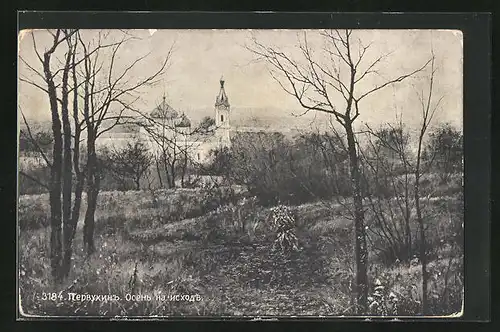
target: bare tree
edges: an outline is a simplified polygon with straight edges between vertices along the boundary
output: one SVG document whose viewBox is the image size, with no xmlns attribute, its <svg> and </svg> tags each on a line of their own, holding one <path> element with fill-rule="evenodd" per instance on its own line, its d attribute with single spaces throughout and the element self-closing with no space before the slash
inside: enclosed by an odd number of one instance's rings
<svg viewBox="0 0 500 332">
<path fill-rule="evenodd" d="M 411 225 L 412 210 L 414 206 L 413 194 L 411 190 L 413 186 L 411 176 L 413 172 L 413 163 L 410 148 L 410 134 L 405 130 L 401 117 L 396 126 L 389 124 L 376 131 L 368 127 L 368 143 L 366 147 L 359 149 L 364 169 L 363 175 L 366 186 L 366 196 L 371 214 L 376 227 L 369 227 L 368 230 L 374 238 L 371 242 L 372 247 L 376 250 L 383 259 L 392 262 L 396 260 L 409 263 L 413 256 L 413 247 Z M 377 240 L 381 240 L 383 245 L 379 247 L 376 243 Z"/>
<path fill-rule="evenodd" d="M 428 281 L 429 277 L 427 269 L 427 247 L 425 230 L 426 226 L 422 212 L 420 186 L 421 177 L 423 172 L 422 167 L 422 157 L 424 140 L 435 113 L 439 107 L 444 97 L 443 95 L 436 99 L 433 94 L 434 92 L 435 76 L 437 69 L 435 65 L 435 56 L 433 50 L 431 49 L 432 56 L 430 70 L 428 92 L 423 90 L 417 94 L 421 104 L 421 123 L 418 138 L 418 142 L 416 158 L 416 163 L 414 171 L 415 177 L 414 193 L 415 199 L 415 205 L 417 220 L 419 226 L 420 244 L 420 257 L 422 272 L 422 312 L 424 315 L 428 313 Z"/>
<path fill-rule="evenodd" d="M 113 149 L 109 154 L 105 156 L 105 163 L 104 167 L 106 167 L 118 181 L 122 184 L 123 188 L 127 188 L 127 180 L 132 180 L 135 189 L 140 190 L 141 179 L 145 176 L 152 162 L 151 156 L 146 146 L 142 143 L 137 141 L 133 143 L 129 142 L 126 147 L 118 149 L 118 148 Z"/>
<path fill-rule="evenodd" d="M 80 213 L 82 197 L 85 184 L 85 173 L 80 164 L 81 160 L 81 144 L 82 124 L 79 118 L 81 112 L 79 106 L 79 95 L 78 93 L 80 84 L 77 72 L 77 66 L 79 63 L 76 59 L 76 51 L 78 46 L 78 42 L 75 35 L 74 47 L 74 51 L 72 54 L 72 61 L 73 65 L 71 69 L 71 72 L 73 84 L 72 90 L 73 96 L 72 95 L 73 103 L 73 114 L 74 133 L 73 140 L 74 144 L 73 149 L 73 169 L 76 176 L 75 191 L 75 197 L 73 209 L 75 211 L 72 215 L 71 228 L 71 237 L 73 238 L 76 230 L 76 226 L 78 222 Z M 71 249 L 68 249 L 65 254 L 64 260 L 65 270 L 65 275 L 68 276 L 71 265 L 71 257 L 72 253 Z"/>
<path fill-rule="evenodd" d="M 140 97 L 139 93 L 143 88 L 150 87 L 158 82 L 158 78 L 163 74 L 171 55 L 170 49 L 160 67 L 150 75 L 133 80 L 130 71 L 147 58 L 148 54 L 139 57 L 120 69 L 117 65 L 117 59 L 120 51 L 127 42 L 136 38 L 124 33 L 118 41 L 106 44 L 105 40 L 109 37 L 107 33 L 99 32 L 98 37 L 87 41 L 79 33 L 79 42 L 84 53 L 83 83 L 83 92 L 80 96 L 83 100 L 83 111 L 84 119 L 82 123 L 87 133 L 87 162 L 86 169 L 87 191 L 87 208 L 84 224 L 84 243 L 88 256 L 95 251 L 94 238 L 95 213 L 100 186 L 101 166 L 96 151 L 96 141 L 105 133 L 111 130 L 116 126 L 124 123 L 132 117 L 124 115 L 126 111 L 134 111 L 134 106 Z M 109 54 L 102 54 L 105 49 L 110 49 Z"/>
<path fill-rule="evenodd" d="M 367 268 L 368 255 L 364 222 L 364 212 L 361 191 L 361 179 L 358 154 L 356 144 L 356 137 L 353 126 L 360 113 L 360 103 L 367 97 L 393 84 L 401 82 L 421 71 L 429 64 L 430 60 L 418 68 L 412 71 L 387 80 L 383 83 L 363 91 L 359 91 L 358 84 L 370 75 L 377 74 L 377 66 L 390 55 L 384 54 L 367 63 L 365 56 L 372 44 L 365 44 L 358 38 L 356 39 L 351 30 L 340 31 L 335 30 L 321 32 L 325 45 L 322 51 L 329 63 L 321 63 L 316 59 L 314 50 L 309 47 L 306 32 L 299 42 L 299 48 L 301 52 L 301 61 L 295 61 L 293 57 L 274 47 L 263 45 L 254 38 L 253 45 L 246 47 L 261 59 L 265 60 L 271 66 L 271 74 L 286 92 L 295 98 L 304 109 L 308 112 L 312 110 L 331 114 L 345 130 L 350 163 L 350 175 L 353 195 L 355 238 L 356 274 L 356 292 L 359 313 L 367 312 L 368 283 Z M 343 101 L 342 107 L 336 105 L 334 95 L 340 96 Z M 347 71 L 348 79 L 344 79 L 340 73 Z"/>
<path fill-rule="evenodd" d="M 63 68 L 61 94 L 61 114 L 63 133 L 63 198 L 63 250 L 63 259 L 61 267 L 61 277 L 67 277 L 70 270 L 72 251 L 72 243 L 79 214 L 81 198 L 81 191 L 78 192 L 81 187 L 77 189 L 73 214 L 71 209 L 73 186 L 73 158 L 72 148 L 75 152 L 79 147 L 75 140 L 73 147 L 72 137 L 73 135 L 70 121 L 69 100 L 70 94 L 70 90 L 76 91 L 76 82 L 73 80 L 73 89 L 70 88 L 69 79 L 76 67 L 75 58 L 76 49 L 77 45 L 76 40 L 72 38 L 69 31 L 64 31 L 68 48 L 65 59 L 65 64 Z M 78 106 L 75 102 L 73 112 L 78 112 Z M 76 31 L 71 34 L 74 36 L 79 32 Z"/>
<path fill-rule="evenodd" d="M 52 43 L 49 48 L 44 51 L 43 55 L 39 52 L 33 31 L 31 34 L 34 51 L 42 67 L 42 71 L 38 70 L 35 66 L 28 63 L 20 56 L 20 60 L 37 79 L 33 78 L 20 77 L 20 81 L 36 87 L 46 93 L 49 99 L 51 115 L 53 143 L 52 160 L 51 163 L 41 149 L 39 150 L 49 166 L 51 170 L 49 189 L 49 194 L 51 217 L 51 230 L 50 249 L 51 271 L 53 278 L 58 281 L 67 276 L 69 269 L 69 262 L 71 255 L 71 245 L 74 234 L 74 230 L 79 212 L 79 205 L 76 201 L 72 211 L 71 206 L 72 180 L 72 169 L 71 154 L 72 144 L 71 139 L 72 135 L 69 120 L 69 94 L 73 89 L 69 87 L 69 75 L 71 71 L 77 64 L 73 55 L 76 51 L 74 40 L 77 30 L 58 29 L 54 32 L 49 31 L 53 38 Z M 64 58 L 63 66 L 56 70 L 52 67 L 54 55 L 65 41 L 68 45 Z M 23 115 L 24 121 L 30 133 L 28 122 Z M 60 83 L 57 78 L 61 72 L 62 76 Z"/>
<path fill-rule="evenodd" d="M 397 247 L 397 241 L 402 242 L 406 238 L 405 246 L 411 251 L 410 212 L 414 205 L 418 230 L 418 241 L 419 256 L 422 272 L 422 306 L 421 310 L 424 315 L 428 313 L 428 283 L 429 275 L 427 270 L 428 248 L 426 237 L 426 219 L 423 214 L 421 186 L 421 178 L 431 169 L 435 154 L 429 160 L 424 160 L 423 156 L 424 142 L 430 125 L 434 117 L 435 112 L 439 108 L 444 96 L 436 99 L 434 95 L 435 76 L 437 69 L 435 65 L 435 55 L 431 49 L 431 55 L 428 80 L 428 89 L 417 92 L 421 109 L 421 121 L 416 141 L 417 145 L 416 154 L 412 157 L 408 147 L 409 135 L 404 133 L 403 124 L 401 118 L 397 127 L 389 126 L 390 130 L 376 132 L 369 128 L 369 133 L 377 138 L 380 144 L 394 153 L 399 159 L 403 168 L 403 175 L 404 179 L 402 188 L 397 185 L 397 173 L 386 165 L 382 166 L 385 176 L 391 179 L 392 196 L 386 205 L 387 209 L 391 214 L 390 218 L 385 217 L 380 207 L 382 200 L 378 199 L 376 204 L 369 194 L 369 200 L 372 206 L 378 205 L 380 209 L 374 209 L 374 214 L 380 230 L 388 239 L 392 239 L 393 248 Z M 394 215 L 391 206 L 391 200 L 395 200 L 399 206 L 402 218 Z M 388 159 L 380 156 L 380 149 L 375 148 L 371 141 L 372 149 L 376 153 L 378 162 Z M 370 168 L 376 172 L 374 165 L 365 154 L 363 160 L 367 162 Z M 397 219 L 405 221 L 405 226 L 394 224 Z M 410 185 L 409 174 L 413 175 L 413 183 Z M 398 228 L 405 233 L 398 234 Z M 391 221 L 394 226 L 391 233 Z M 413 189 L 411 193 L 410 187 Z"/>
</svg>

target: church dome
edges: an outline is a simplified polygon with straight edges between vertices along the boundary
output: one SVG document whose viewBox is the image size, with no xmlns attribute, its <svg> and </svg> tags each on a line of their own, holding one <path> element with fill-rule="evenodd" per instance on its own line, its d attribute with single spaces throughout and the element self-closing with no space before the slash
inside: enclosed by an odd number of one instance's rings
<svg viewBox="0 0 500 332">
<path fill-rule="evenodd" d="M 161 103 L 156 107 L 153 110 L 150 114 L 151 118 L 168 119 L 174 119 L 179 117 L 179 116 L 178 112 L 173 109 L 166 101 L 166 97 L 163 97 L 163 99 Z"/>
<path fill-rule="evenodd" d="M 187 116 L 183 113 L 180 118 L 180 120 L 176 125 L 176 127 L 181 127 L 185 128 L 187 127 L 191 127 L 191 123 Z"/>
</svg>

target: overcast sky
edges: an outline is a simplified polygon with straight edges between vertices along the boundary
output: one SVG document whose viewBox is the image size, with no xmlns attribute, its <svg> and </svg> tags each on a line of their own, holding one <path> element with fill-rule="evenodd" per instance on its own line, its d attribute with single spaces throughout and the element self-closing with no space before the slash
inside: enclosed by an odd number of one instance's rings
<svg viewBox="0 0 500 332">
<path fill-rule="evenodd" d="M 284 117 L 283 123 L 310 122 L 314 114 L 299 118 L 292 116 L 303 111 L 294 98 L 286 94 L 269 74 L 267 64 L 254 61 L 256 57 L 243 46 L 251 44 L 252 34 L 260 42 L 278 47 L 300 61 L 300 54 L 297 49 L 297 37 L 303 38 L 304 30 L 159 30 L 155 32 L 146 30 L 135 30 L 130 33 L 141 38 L 127 43 L 120 54 L 118 64 L 122 66 L 149 52 L 150 56 L 132 74 L 138 76 L 145 75 L 157 69 L 173 44 L 173 53 L 169 67 L 160 84 L 143 92 L 140 107 L 146 110 L 154 107 L 164 93 L 173 107 L 195 119 L 213 114 L 214 101 L 219 89 L 219 80 L 223 74 L 226 83 L 226 91 L 235 117 Z M 381 82 L 382 78 L 392 78 L 422 66 L 430 57 L 431 44 L 435 52 L 437 69 L 435 97 L 445 96 L 436 117 L 436 122 L 446 121 L 462 126 L 462 36 L 457 30 L 358 30 L 353 33 L 365 45 L 372 43 L 366 58 L 367 63 L 381 54 L 391 52 L 390 56 L 378 66 L 379 74 L 367 78 L 363 85 L 358 86 L 361 92 Z M 415 92 L 422 87 L 420 80 L 414 79 L 392 87 L 388 87 L 362 102 L 360 122 L 375 125 L 394 120 L 395 110 L 402 112 L 405 123 L 411 127 L 419 123 L 419 103 Z M 19 104 L 29 119 L 50 119 L 47 97 L 44 93 L 23 83 L 19 83 Z M 19 54 L 36 68 L 40 66 L 33 50 L 32 36 L 25 34 L 19 43 Z M 320 58 L 324 40 L 317 31 L 307 30 L 307 38 L 309 45 Z M 34 31 L 38 49 L 44 49 L 52 39 L 46 31 Z M 19 64 L 19 75 L 32 77 L 23 64 Z M 117 38 L 122 32 L 112 30 L 110 38 Z M 89 39 L 96 31 L 84 31 Z M 342 99 L 337 96 L 337 100 L 341 109 Z M 57 68 L 55 61 L 52 68 Z"/>
</svg>

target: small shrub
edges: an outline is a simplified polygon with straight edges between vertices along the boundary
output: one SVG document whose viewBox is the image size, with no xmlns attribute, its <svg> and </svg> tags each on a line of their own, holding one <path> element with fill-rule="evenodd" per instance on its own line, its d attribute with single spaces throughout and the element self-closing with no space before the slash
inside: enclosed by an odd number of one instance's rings
<svg viewBox="0 0 500 332">
<path fill-rule="evenodd" d="M 368 297 L 369 305 L 369 313 L 373 315 L 379 315 L 383 316 L 392 315 L 398 315 L 398 298 L 394 292 L 388 292 L 379 279 L 377 279 L 374 284 L 374 290 L 371 296 Z"/>
<path fill-rule="evenodd" d="M 300 250 L 299 249 L 298 239 L 296 235 L 296 218 L 293 212 L 289 207 L 283 205 L 279 205 L 271 209 L 271 223 L 276 232 L 276 237 L 275 244 L 284 252 Z"/>
</svg>

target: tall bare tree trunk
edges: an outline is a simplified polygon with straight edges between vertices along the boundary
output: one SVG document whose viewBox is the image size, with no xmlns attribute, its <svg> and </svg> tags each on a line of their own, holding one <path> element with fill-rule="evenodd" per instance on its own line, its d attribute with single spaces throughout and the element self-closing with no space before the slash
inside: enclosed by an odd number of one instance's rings
<svg viewBox="0 0 500 332">
<path fill-rule="evenodd" d="M 76 30 L 71 31 L 58 29 L 54 33 L 50 32 L 53 37 L 53 43 L 51 47 L 45 51 L 42 57 L 38 51 L 36 45 L 34 35 L 32 34 L 34 50 L 43 68 L 43 74 L 30 67 L 33 70 L 42 77 L 47 85 L 46 89 L 35 83 L 25 80 L 24 81 L 30 83 L 43 90 L 47 95 L 49 99 L 53 139 L 53 160 L 51 164 L 44 156 L 51 169 L 51 173 L 49 185 L 50 223 L 50 255 L 51 275 L 55 281 L 61 281 L 62 277 L 61 270 L 62 255 L 64 242 L 62 237 L 63 233 L 63 221 L 67 222 L 71 213 L 71 175 L 72 170 L 71 163 L 71 129 L 67 120 L 68 96 L 68 76 L 72 55 L 71 47 L 67 52 L 65 58 L 66 60 L 65 65 L 62 69 L 63 75 L 62 82 L 57 84 L 61 86 L 62 99 L 57 98 L 57 87 L 54 80 L 60 70 L 58 70 L 53 73 L 51 69 L 51 58 L 58 47 L 64 40 L 69 40 Z M 61 105 L 64 120 L 62 125 L 59 113 L 59 101 Z M 64 37 L 60 36 L 63 32 Z M 68 158 L 70 162 L 68 166 Z"/>
<path fill-rule="evenodd" d="M 418 146 L 416 159 L 415 176 L 415 202 L 417 221 L 419 226 L 420 240 L 420 257 L 422 272 L 422 315 L 428 315 L 428 281 L 429 277 L 427 269 L 427 249 L 425 223 L 422 214 L 422 210 L 420 198 L 420 179 L 422 175 L 421 167 L 422 153 L 422 148 L 425 134 L 443 97 L 442 95 L 432 106 L 433 96 L 433 89 L 436 70 L 435 65 L 435 58 L 433 50 L 431 49 L 432 56 L 431 61 L 431 68 L 429 86 L 429 91 L 425 102 L 423 92 L 420 97 L 422 104 L 422 124 L 418 140 Z"/>
<path fill-rule="evenodd" d="M 83 172 L 79 170 L 79 165 L 77 168 L 77 164 L 79 161 L 79 153 L 75 152 L 73 156 L 74 162 L 74 166 L 76 175 L 75 194 L 74 202 L 72 211 L 71 216 L 71 223 L 67 230 L 67 236 L 68 241 L 64 249 L 64 255 L 61 270 L 63 277 L 67 277 L 69 273 L 71 267 L 72 247 L 72 242 L 75 236 L 76 228 L 79 218 L 81 206 L 82 196 L 83 191 L 84 187 L 84 182 L 85 177 Z M 75 149 L 80 148 L 75 146 Z"/>
<path fill-rule="evenodd" d="M 48 52 L 44 54 L 44 60 L 43 65 L 45 77 L 48 87 L 48 93 L 51 110 L 52 130 L 54 139 L 53 148 L 53 161 L 51 169 L 50 190 L 49 195 L 51 216 L 50 221 L 51 228 L 50 243 L 50 250 L 51 272 L 54 279 L 59 279 L 59 267 L 61 262 L 62 248 L 61 235 L 62 231 L 61 226 L 62 221 L 61 200 L 61 183 L 63 162 L 62 157 L 62 150 L 63 146 L 61 126 L 58 110 L 58 104 L 56 88 L 54 83 L 52 74 L 50 68 L 51 53 Z"/>
<path fill-rule="evenodd" d="M 95 213 L 97 205 L 97 200 L 98 192 L 90 183 L 87 192 L 87 208 L 85 216 L 83 234 L 84 232 L 84 244 L 86 251 L 89 256 L 95 252 L 94 233 L 95 225 Z"/>
<path fill-rule="evenodd" d="M 93 129 L 87 128 L 88 133 L 87 156 L 87 208 L 85 216 L 83 234 L 84 245 L 88 255 L 92 255 L 95 250 L 94 238 L 95 218 L 95 213 L 97 206 L 97 201 L 99 190 L 99 185 L 98 162 L 95 147 L 95 134 Z"/>
<path fill-rule="evenodd" d="M 47 86 L 46 88 L 32 81 L 22 80 L 35 86 L 47 93 L 50 103 L 53 140 L 53 162 L 49 163 L 51 168 L 51 177 L 49 185 L 51 235 L 50 240 L 51 275 L 57 280 L 68 274 L 71 260 L 71 246 L 79 216 L 82 195 L 86 175 L 88 179 L 87 200 L 88 207 L 86 212 L 84 230 L 84 242 L 89 254 L 94 251 L 93 235 L 94 231 L 94 216 L 100 184 L 100 170 L 95 148 L 95 143 L 100 134 L 113 128 L 121 120 L 123 113 L 134 102 L 128 103 L 122 99 L 141 88 L 155 83 L 155 78 L 163 73 L 169 58 L 170 52 L 158 71 L 133 84 L 124 77 L 142 58 L 134 62 L 114 78 L 113 64 L 119 49 L 129 39 L 125 38 L 118 42 L 104 45 L 101 38 L 106 36 L 99 34 L 97 44 L 84 42 L 77 30 L 58 29 L 54 32 L 49 30 L 53 38 L 53 45 L 41 55 L 37 49 L 34 34 L 32 34 L 34 50 L 43 67 L 43 74 L 23 60 L 29 68 L 43 78 Z M 76 66 L 81 63 L 84 67 L 83 117 L 88 133 L 88 165 L 84 171 L 79 170 L 79 139 L 83 124 L 78 119 L 78 99 L 82 100 L 77 91 L 79 86 L 76 82 Z M 101 84 L 96 84 L 97 73 L 103 68 L 99 63 L 98 51 L 111 47 L 110 65 L 106 79 L 101 80 L 107 85 L 104 89 Z M 75 126 L 74 152 L 72 161 L 72 129 L 69 121 L 68 100 L 69 93 L 68 80 L 71 68 L 73 76 L 73 94 Z M 66 66 L 56 71 L 51 71 L 51 57 L 64 40 L 69 44 L 65 54 Z M 75 61 L 75 53 L 82 54 L 76 51 L 78 40 L 83 50 L 82 60 Z M 72 203 L 73 178 L 72 169 L 74 167 L 76 178 L 75 197 L 73 208 Z M 114 123 L 106 128 L 100 128 L 101 122 L 113 119 Z M 122 108 L 115 114 L 111 115 L 112 105 L 121 104 Z M 62 81 L 55 83 L 55 78 L 61 71 L 63 75 Z M 62 99 L 58 98 L 56 89 L 61 89 Z M 59 102 L 62 109 L 62 124 L 59 114 Z M 77 37 L 74 44 L 71 36 Z M 94 45 L 91 51 L 86 48 Z"/>
<path fill-rule="evenodd" d="M 420 191 L 419 193 L 420 185 L 420 166 L 422 143 L 423 134 L 421 134 L 419 140 L 415 173 L 415 204 L 418 226 L 419 224 L 420 242 L 420 257 L 422 272 L 422 314 L 426 316 L 428 309 L 428 301 L 427 290 L 428 282 L 427 259 L 426 241 L 425 232 L 425 227 L 421 209 L 420 200 Z"/>
<path fill-rule="evenodd" d="M 62 96 L 61 109 L 63 132 L 63 190 L 62 194 L 63 230 L 63 252 L 64 256 L 60 273 L 60 278 L 63 278 L 66 273 L 64 265 L 67 264 L 68 256 L 67 250 L 71 247 L 72 237 L 71 238 L 72 230 L 71 206 L 72 198 L 72 174 L 73 176 L 72 167 L 72 155 L 71 148 L 72 134 L 69 120 L 68 99 L 68 81 L 70 61 L 72 57 L 70 48 L 67 54 L 66 63 L 63 72 L 61 92 Z"/>
<path fill-rule="evenodd" d="M 352 185 L 353 193 L 355 233 L 355 248 L 356 270 L 356 291 L 357 297 L 358 313 L 367 312 L 368 306 L 367 300 L 368 298 L 368 288 L 367 265 L 368 255 L 364 222 L 364 212 L 361 191 L 361 178 L 360 174 L 359 163 L 354 134 L 351 122 L 346 121 L 345 128 L 347 136 L 349 157 L 350 159 L 350 174 Z"/>
<path fill-rule="evenodd" d="M 181 173 L 181 187 L 184 188 L 185 186 L 185 178 L 188 164 L 188 160 L 187 151 L 184 151 L 183 154 L 182 166 Z"/>
<path fill-rule="evenodd" d="M 412 258 L 412 240 L 410 224 L 410 210 L 409 201 L 410 197 L 409 192 L 409 185 L 408 172 L 406 164 L 406 160 L 402 161 L 405 162 L 405 168 L 404 166 L 405 172 L 405 213 L 406 211 L 405 218 L 405 228 L 406 238 L 407 254 L 407 258 L 408 262 L 410 262 Z"/>
<path fill-rule="evenodd" d="M 167 153 L 164 147 L 162 153 L 162 154 L 164 173 L 166 177 L 167 185 L 168 189 L 173 188 L 172 183 L 171 175 L 169 169 L 169 165 L 166 154 Z"/>
<path fill-rule="evenodd" d="M 87 162 L 85 170 L 85 176 L 87 183 L 86 193 L 87 207 L 84 220 L 83 233 L 83 239 L 84 249 L 89 257 L 95 250 L 94 238 L 95 218 L 95 212 L 97 204 L 98 187 L 97 170 L 97 158 L 95 148 L 95 143 L 97 136 L 97 132 L 96 123 L 94 115 L 95 102 L 94 93 L 95 77 L 92 70 L 90 58 L 87 55 L 87 50 L 84 43 L 82 42 L 83 49 L 87 57 L 85 66 L 86 72 L 84 88 L 84 118 L 87 129 Z"/>
<path fill-rule="evenodd" d="M 84 182 L 84 174 L 80 169 L 80 144 L 81 128 L 79 124 L 78 93 L 77 87 L 78 87 L 75 62 L 75 52 L 73 52 L 73 66 L 72 70 L 73 82 L 73 116 L 75 127 L 73 151 L 73 168 L 76 175 L 75 192 L 75 196 L 71 213 L 71 222 L 65 227 L 64 236 L 65 245 L 64 246 L 64 254 L 61 269 L 61 273 L 64 279 L 68 276 L 71 268 L 72 244 L 76 230 L 76 227 L 79 219 Z"/>
<path fill-rule="evenodd" d="M 140 189 L 140 176 L 136 176 L 136 178 L 134 180 L 135 186 L 135 188 L 138 192 Z"/>
<path fill-rule="evenodd" d="M 175 179 L 176 181 L 175 162 L 172 162 L 170 165 L 170 178 L 171 182 L 170 184 L 170 188 L 175 188 L 176 186 Z"/>
<path fill-rule="evenodd" d="M 58 270 L 61 259 L 62 248 L 61 235 L 62 231 L 61 190 L 62 164 L 62 143 L 61 124 L 56 110 L 52 116 L 52 129 L 54 138 L 53 153 L 53 163 L 51 169 L 50 192 L 50 204 L 51 218 L 50 222 L 51 228 L 50 253 L 52 276 L 57 279 L 58 275 Z"/>
<path fill-rule="evenodd" d="M 163 183 L 161 173 L 160 167 L 159 163 L 158 158 L 155 158 L 156 169 L 157 171 L 159 182 L 160 188 L 163 188 Z"/>
</svg>

